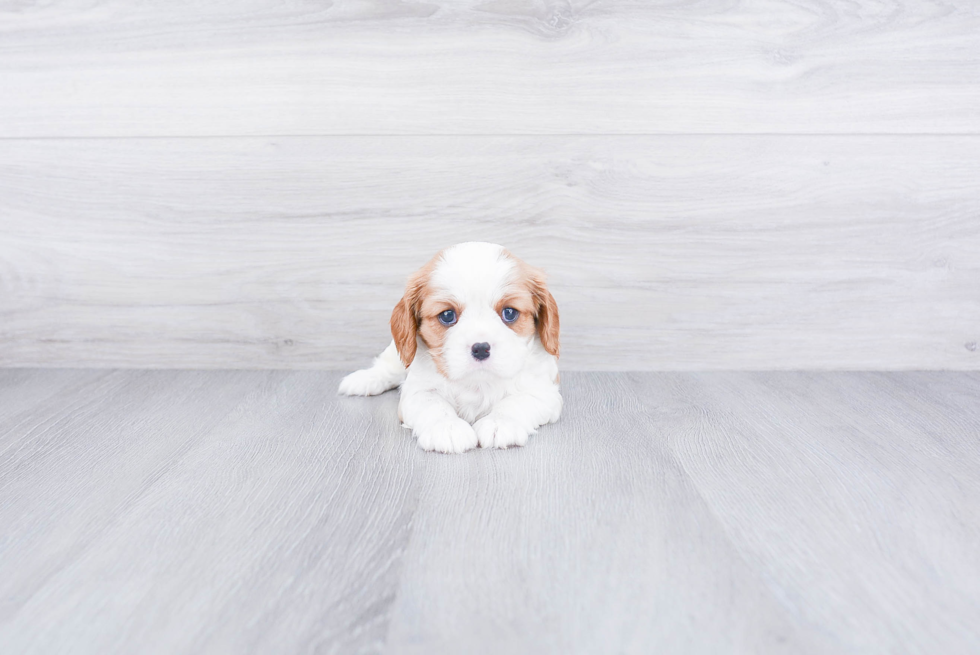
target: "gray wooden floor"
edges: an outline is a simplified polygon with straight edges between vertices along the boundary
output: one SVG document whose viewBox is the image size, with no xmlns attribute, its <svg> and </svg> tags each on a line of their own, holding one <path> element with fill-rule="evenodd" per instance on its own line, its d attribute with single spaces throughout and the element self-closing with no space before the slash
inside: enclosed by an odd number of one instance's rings
<svg viewBox="0 0 980 655">
<path fill-rule="evenodd" d="M 396 394 L 368 399 L 338 398 L 334 392 L 340 374 L 320 372 L 0 370 L 0 653 L 262 652 L 513 653 L 525 652 L 746 653 L 793 652 L 967 653 L 980 651 L 980 373 L 563 373 L 566 413 L 558 424 L 543 428 L 526 448 L 448 456 L 422 453 L 395 421 Z"/>
</svg>

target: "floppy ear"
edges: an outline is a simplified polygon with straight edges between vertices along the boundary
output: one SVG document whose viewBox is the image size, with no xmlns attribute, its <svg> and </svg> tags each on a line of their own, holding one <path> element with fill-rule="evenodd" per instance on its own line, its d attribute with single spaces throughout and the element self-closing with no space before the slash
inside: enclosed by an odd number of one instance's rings
<svg viewBox="0 0 980 655">
<path fill-rule="evenodd" d="M 396 305 L 393 310 L 390 321 L 391 333 L 402 363 L 407 368 L 413 360 L 416 352 L 417 344 L 416 340 L 418 328 L 414 310 L 406 294 Z"/>
<path fill-rule="evenodd" d="M 423 269 L 411 277 L 407 283 L 405 292 L 402 298 L 393 309 L 390 321 L 391 333 L 401 360 L 404 366 L 408 367 L 414 359 L 417 347 L 418 321 L 418 312 L 424 288 L 427 282 L 428 276 L 427 271 Z"/>
<path fill-rule="evenodd" d="M 532 295 L 536 304 L 536 327 L 540 341 L 547 352 L 555 357 L 559 357 L 560 345 L 559 334 L 560 330 L 559 321 L 559 313 L 556 301 L 546 286 L 543 273 L 536 271 L 531 278 L 531 285 Z"/>
</svg>

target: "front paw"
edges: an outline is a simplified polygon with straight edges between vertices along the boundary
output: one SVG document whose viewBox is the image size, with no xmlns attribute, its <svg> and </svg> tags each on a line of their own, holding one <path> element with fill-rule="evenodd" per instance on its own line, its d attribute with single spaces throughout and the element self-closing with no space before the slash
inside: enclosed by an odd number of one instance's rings
<svg viewBox="0 0 980 655">
<path fill-rule="evenodd" d="M 423 430 L 417 431 L 419 447 L 427 451 L 435 451 L 445 453 L 461 453 L 475 448 L 478 444 L 477 437 L 472 426 L 465 421 L 457 418 L 439 422 Z"/>
<path fill-rule="evenodd" d="M 521 424 L 517 421 L 506 416 L 491 414 L 477 421 L 473 426 L 480 448 L 507 448 L 511 446 L 524 446 L 527 442 L 529 436 L 532 431 Z"/>
<path fill-rule="evenodd" d="M 372 369 L 364 369 L 353 372 L 344 377 L 339 386 L 339 393 L 343 395 L 354 396 L 372 396 L 382 393 L 390 388 L 380 376 Z"/>
</svg>

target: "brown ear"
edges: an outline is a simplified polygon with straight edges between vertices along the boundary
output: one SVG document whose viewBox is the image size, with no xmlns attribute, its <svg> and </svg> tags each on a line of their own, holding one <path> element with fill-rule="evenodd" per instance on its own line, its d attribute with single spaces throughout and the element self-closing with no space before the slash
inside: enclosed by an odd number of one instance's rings
<svg viewBox="0 0 980 655">
<path fill-rule="evenodd" d="M 531 281 L 532 294 L 537 305 L 536 324 L 538 335 L 543 346 L 547 352 L 555 357 L 559 357 L 560 347 L 559 332 L 560 334 L 559 315 L 557 303 L 545 284 L 543 274 L 536 272 Z"/>
<path fill-rule="evenodd" d="M 410 365 L 414 358 L 417 346 L 416 340 L 418 327 L 414 308 L 406 293 L 393 309 L 390 321 L 391 333 L 402 363 L 406 368 Z"/>
<path fill-rule="evenodd" d="M 423 293 L 428 281 L 430 269 L 428 265 L 411 277 L 407 283 L 405 292 L 402 298 L 393 309 L 390 321 L 391 332 L 403 366 L 408 367 L 415 357 L 417 346 L 418 322 L 418 313 Z"/>
</svg>

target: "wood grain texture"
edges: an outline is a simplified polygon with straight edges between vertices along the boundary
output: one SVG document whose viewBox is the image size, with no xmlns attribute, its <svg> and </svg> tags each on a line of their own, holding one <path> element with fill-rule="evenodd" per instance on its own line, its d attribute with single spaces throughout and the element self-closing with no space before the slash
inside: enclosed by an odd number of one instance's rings
<svg viewBox="0 0 980 655">
<path fill-rule="evenodd" d="M 331 652 L 358 652 L 383 639 L 386 598 L 394 598 L 399 546 L 408 537 L 412 504 L 412 470 L 403 466 L 413 445 L 382 437 L 399 430 L 392 396 L 380 400 L 387 412 L 333 400 L 337 377 L 296 373 L 133 373 L 115 374 L 112 384 L 67 398 L 65 404 L 34 412 L 37 421 L 55 426 L 24 435 L 19 451 L 0 453 L 4 556 L 0 558 L 4 605 L 0 621 L 0 650 L 7 652 L 52 652 L 67 648 L 113 652 L 232 652 L 281 650 L 311 652 L 328 643 Z M 41 626 L 49 620 L 62 627 L 53 631 Z M 222 472 L 213 467 L 218 461 L 230 464 Z M 160 605 L 161 593 L 173 602 Z"/>
<path fill-rule="evenodd" d="M 469 1 L 460 3 L 371 0 L 324 2 L 148 3 L 62 2 L 1 4 L 0 11 L 0 137 L 372 134 L 495 134 L 852 133 L 980 133 L 980 11 L 973 0 L 925 1 L 772 0 L 648 3 L 614 0 Z"/>
<path fill-rule="evenodd" d="M 802 374 L 702 375 L 673 384 L 674 399 L 700 399 L 696 408 L 680 405 L 668 409 L 653 393 L 647 395 L 647 407 L 663 408 L 669 447 L 748 566 L 761 573 L 786 610 L 811 625 L 839 625 L 835 640 L 841 652 L 968 652 L 977 648 L 980 635 L 975 618 L 980 607 L 980 566 L 960 567 L 961 557 L 973 558 L 980 535 L 980 478 L 976 469 L 980 415 L 975 410 L 979 387 L 976 376 L 859 374 L 836 376 Z M 939 590 L 938 614 L 921 613 L 923 588 Z M 866 622 L 864 611 L 878 607 L 893 619 Z M 793 562 L 780 554 L 793 551 Z"/>
<path fill-rule="evenodd" d="M 980 562 L 975 555 L 980 532 L 979 376 L 975 373 L 569 373 L 562 377 L 567 409 L 559 423 L 544 427 L 525 448 L 444 456 L 421 452 L 395 418 L 396 395 L 351 399 L 333 395 L 340 374 L 318 372 L 0 371 L 0 408 L 12 398 L 34 397 L 30 423 L 7 416 L 0 421 L 0 434 L 14 434 L 0 455 L 0 651 L 24 653 L 233 652 L 524 653 L 972 653 L 980 649 Z"/>
<path fill-rule="evenodd" d="M 0 366 L 49 366 L 348 369 L 365 364 L 388 343 L 387 320 L 408 275 L 442 247 L 466 240 L 495 240 L 548 272 L 562 312 L 563 366 L 569 370 L 850 369 L 980 369 L 980 185 L 980 137 L 674 136 L 664 137 L 373 137 L 0 141 Z"/>
</svg>

